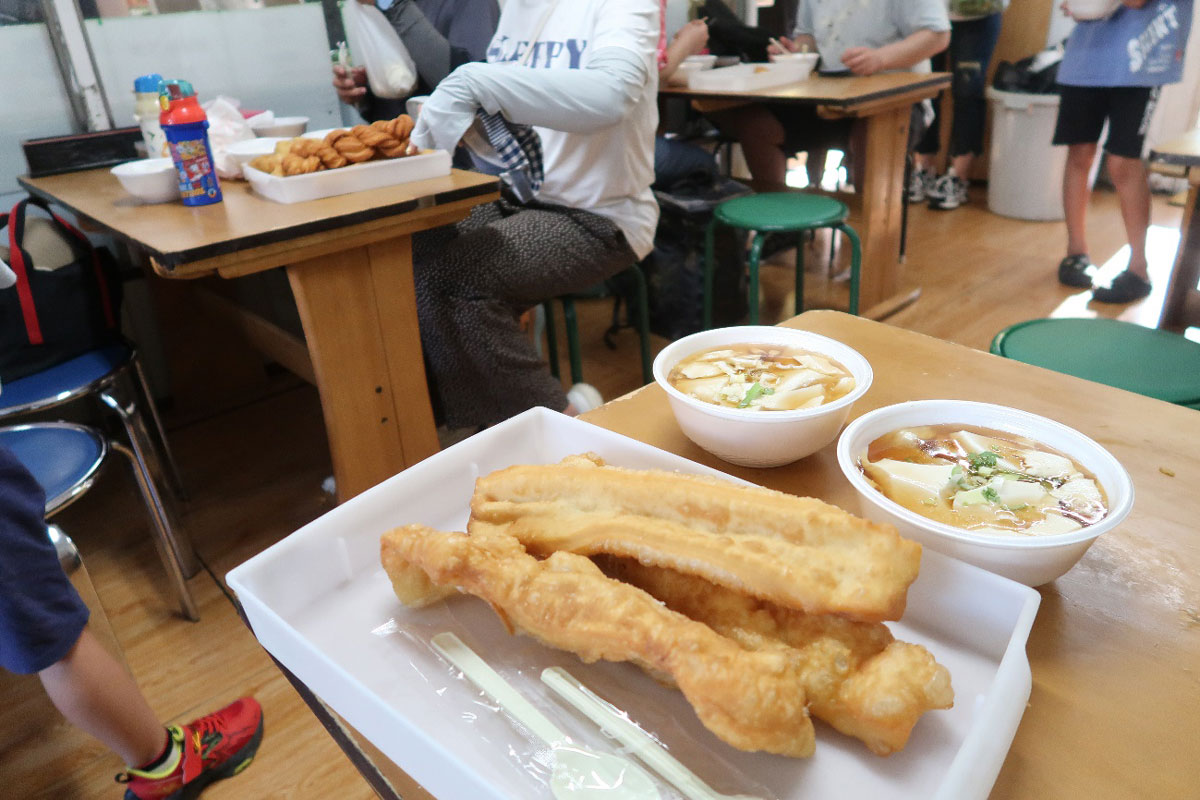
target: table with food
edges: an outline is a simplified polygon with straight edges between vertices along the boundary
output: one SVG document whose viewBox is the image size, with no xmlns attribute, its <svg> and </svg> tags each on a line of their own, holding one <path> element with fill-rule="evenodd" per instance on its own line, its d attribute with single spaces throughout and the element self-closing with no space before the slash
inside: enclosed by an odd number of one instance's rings
<svg viewBox="0 0 1200 800">
<path fill-rule="evenodd" d="M 1185 409 L 835 312 L 809 312 L 779 327 L 718 328 L 680 339 L 660 352 L 654 384 L 576 419 L 538 408 L 494 426 L 384 482 L 235 569 L 228 578 L 263 646 L 350 727 L 342 743 L 412 797 L 694 798 L 1188 796 L 1196 756 L 1199 552 L 1191 534 L 1199 507 L 1188 488 L 1200 475 L 1200 460 L 1178 444 L 1200 435 L 1200 419 Z"/>
<path fill-rule="evenodd" d="M 851 199 L 853 224 L 863 242 L 860 300 L 864 316 L 880 320 L 918 298 L 919 288 L 905 282 L 902 261 L 903 211 L 910 114 L 913 104 L 938 95 L 951 84 L 949 74 L 896 72 L 864 76 L 831 77 L 812 73 L 816 54 L 793 53 L 762 64 L 738 64 L 716 67 L 714 62 L 694 61 L 695 69 L 685 70 L 679 82 L 660 87 L 660 97 L 728 103 L 766 102 L 816 106 L 822 114 L 834 118 L 859 118 L 865 123 L 864 184 Z"/>
</svg>

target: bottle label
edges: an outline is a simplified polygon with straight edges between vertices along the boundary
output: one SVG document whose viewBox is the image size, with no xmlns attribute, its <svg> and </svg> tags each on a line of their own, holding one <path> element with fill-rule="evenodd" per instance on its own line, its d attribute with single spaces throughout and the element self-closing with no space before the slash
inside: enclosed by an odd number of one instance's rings
<svg viewBox="0 0 1200 800">
<path fill-rule="evenodd" d="M 220 198 L 220 190 L 204 138 L 170 142 L 170 154 L 175 163 L 179 173 L 181 194 L 185 203 L 202 198 L 212 201 Z"/>
</svg>

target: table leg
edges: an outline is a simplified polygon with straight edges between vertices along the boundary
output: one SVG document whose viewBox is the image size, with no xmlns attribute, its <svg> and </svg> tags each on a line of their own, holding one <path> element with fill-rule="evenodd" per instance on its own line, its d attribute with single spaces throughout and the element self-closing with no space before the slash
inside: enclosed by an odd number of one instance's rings
<svg viewBox="0 0 1200 800">
<path fill-rule="evenodd" d="M 438 451 L 438 440 L 426 382 L 417 318 L 413 279 L 411 236 L 401 237 L 297 263 L 286 268 L 300 314 L 320 394 L 340 503 Z"/>
<path fill-rule="evenodd" d="M 905 292 L 902 286 L 902 269 L 900 261 L 901 232 L 905 197 L 904 177 L 911 109 L 907 104 L 873 114 L 865 118 L 866 132 L 861 209 L 860 235 L 863 253 L 861 273 L 860 304 L 864 317 L 879 318 L 895 311 L 915 299 L 918 292 Z"/>
<path fill-rule="evenodd" d="M 1181 331 L 1191 325 L 1200 325 L 1200 295 L 1197 291 L 1197 285 L 1200 281 L 1200 180 L 1190 185 L 1181 227 L 1181 237 L 1174 267 L 1167 288 L 1159 327 Z"/>
</svg>

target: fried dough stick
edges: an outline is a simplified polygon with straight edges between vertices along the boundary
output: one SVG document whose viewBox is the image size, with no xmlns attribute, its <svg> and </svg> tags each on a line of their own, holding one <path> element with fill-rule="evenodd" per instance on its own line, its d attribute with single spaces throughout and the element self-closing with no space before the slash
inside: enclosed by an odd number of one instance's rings
<svg viewBox="0 0 1200 800">
<path fill-rule="evenodd" d="M 895 640 L 887 627 L 880 623 L 862 623 L 831 616 L 815 616 L 779 607 L 674 571 L 644 566 L 632 560 L 607 557 L 597 560 L 606 573 L 647 591 L 673 609 L 752 649 L 792 651 L 801 665 L 801 678 L 809 700 L 811 713 L 841 732 L 860 739 L 877 755 L 888 755 L 904 747 L 918 718 L 928 710 L 952 708 L 954 696 L 948 672 L 924 647 Z"/>
<path fill-rule="evenodd" d="M 670 610 L 638 588 L 608 578 L 586 558 L 561 552 L 541 561 L 527 554 L 514 537 L 492 534 L 473 536 L 439 532 L 420 526 L 406 526 L 382 536 L 381 560 L 390 577 L 394 575 L 408 588 L 411 568 L 420 568 L 434 585 L 452 585 L 488 601 L 510 630 L 520 630 L 546 645 L 575 653 L 584 661 L 632 661 L 656 676 L 666 676 L 679 687 L 703 723 L 714 734 L 736 748 L 807 758 L 814 750 L 814 733 L 795 664 L 783 653 L 747 649 L 707 627 Z"/>
<path fill-rule="evenodd" d="M 868 522 L 818 500 L 703 477 L 604 466 L 597 456 L 573 456 L 556 465 L 522 465 L 500 470 L 478 479 L 472 502 L 472 524 L 514 525 L 511 530 L 530 551 L 541 556 L 561 549 L 584 555 L 606 554 L 635 558 L 645 564 L 675 569 L 759 598 L 813 613 L 838 613 L 868 622 L 901 618 L 908 588 L 919 572 L 921 545 L 901 538 L 892 527 Z"/>
</svg>

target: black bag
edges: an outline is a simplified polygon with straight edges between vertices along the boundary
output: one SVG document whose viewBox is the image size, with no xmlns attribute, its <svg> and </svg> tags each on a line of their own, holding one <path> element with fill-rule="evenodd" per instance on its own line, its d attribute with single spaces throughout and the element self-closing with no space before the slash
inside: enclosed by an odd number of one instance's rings
<svg viewBox="0 0 1200 800">
<path fill-rule="evenodd" d="M 707 0 L 697 13 L 697 17 L 707 17 L 709 36 L 706 49 L 712 54 L 720 56 L 737 56 L 746 62 L 767 62 L 767 52 L 771 36 L 765 29 L 746 26 L 737 15 L 720 0 Z"/>
<path fill-rule="evenodd" d="M 16 277 L 16 285 L 0 291 L 0 383 L 15 380 L 41 371 L 94 349 L 121 341 L 119 331 L 119 314 L 121 286 L 114 258 L 106 249 L 94 247 L 83 234 L 51 211 L 42 200 L 30 198 L 18 202 L 8 214 L 0 215 L 0 230 L 7 226 L 11 268 Z M 27 206 L 32 203 L 48 212 L 58 233 L 71 247 L 76 260 L 54 271 L 37 270 L 23 244 L 27 225 Z"/>
<path fill-rule="evenodd" d="M 655 192 L 661 209 L 654 250 L 642 263 L 648 286 L 650 326 L 652 332 L 672 340 L 703 329 L 703 278 L 706 232 L 716 205 L 732 197 L 750 193 L 750 188 L 735 181 L 721 179 L 706 184 L 677 186 L 670 192 Z M 725 226 L 718 226 L 714 240 L 715 262 L 713 285 L 713 325 L 718 327 L 741 323 L 748 309 L 746 283 L 744 233 Z"/>
<path fill-rule="evenodd" d="M 1004 61 L 998 63 L 993 79 L 993 85 L 997 90 L 1037 94 L 1051 94 L 1058 93 L 1057 74 L 1062 55 L 1057 59 L 1041 54 L 1020 59 L 1015 63 Z"/>
</svg>

